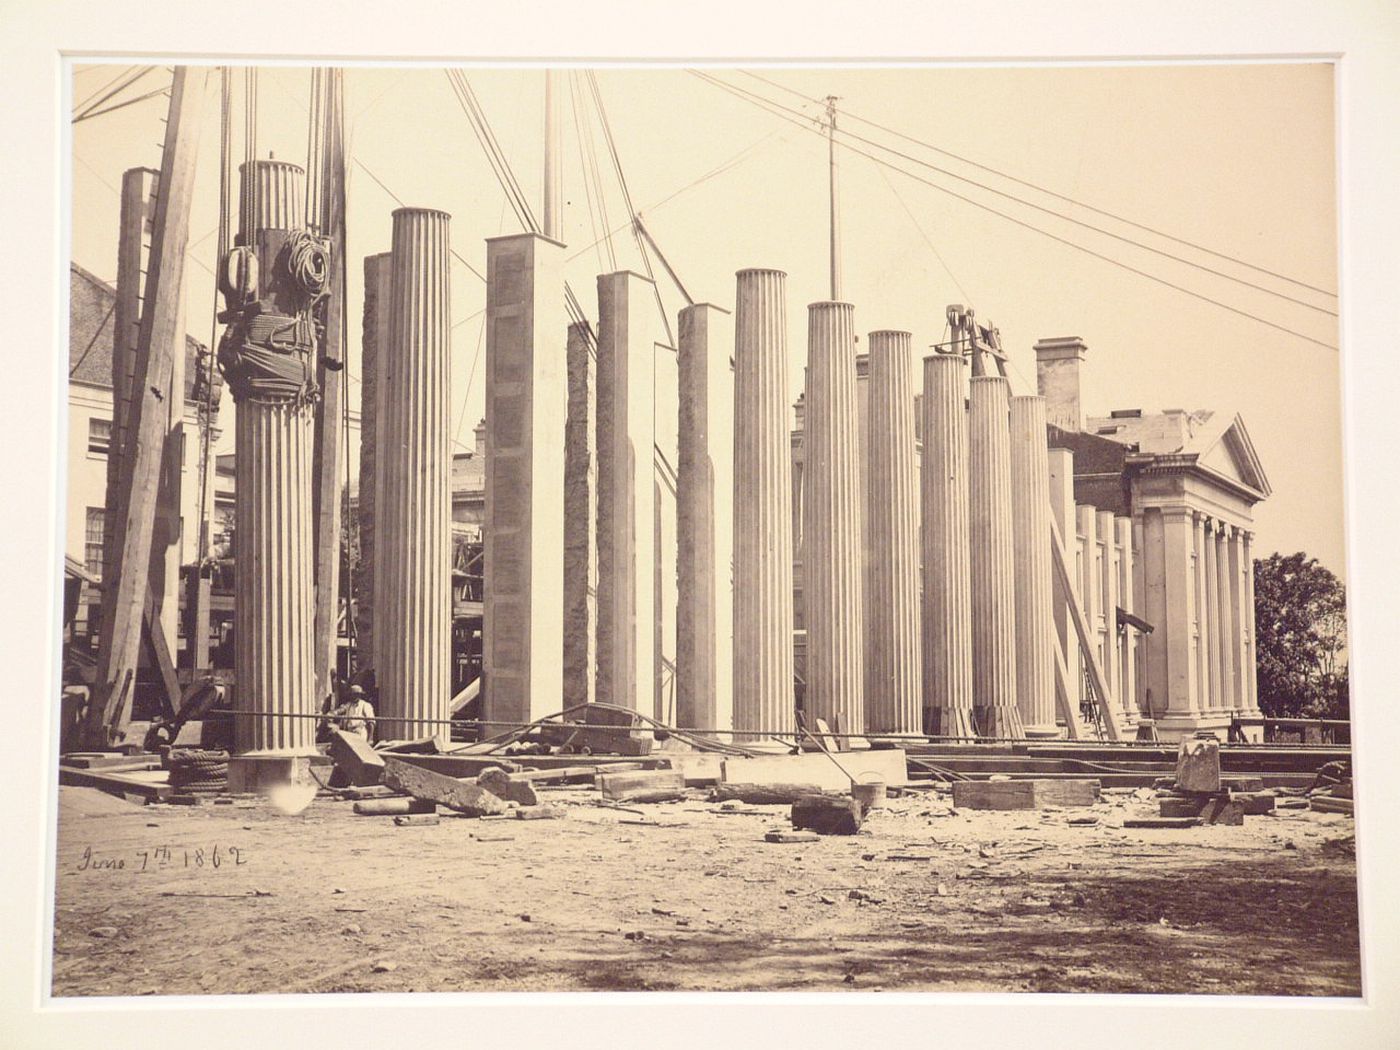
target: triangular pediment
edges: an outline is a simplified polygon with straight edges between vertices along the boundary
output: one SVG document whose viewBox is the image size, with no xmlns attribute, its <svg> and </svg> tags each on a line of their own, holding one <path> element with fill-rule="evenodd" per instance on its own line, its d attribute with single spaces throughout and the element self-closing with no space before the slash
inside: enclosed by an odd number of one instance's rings
<svg viewBox="0 0 1400 1050">
<path fill-rule="evenodd" d="M 1197 461 L 1200 466 L 1229 480 L 1267 496 L 1271 490 L 1256 452 L 1241 418 L 1236 414 L 1230 422 L 1198 457 Z"/>
</svg>

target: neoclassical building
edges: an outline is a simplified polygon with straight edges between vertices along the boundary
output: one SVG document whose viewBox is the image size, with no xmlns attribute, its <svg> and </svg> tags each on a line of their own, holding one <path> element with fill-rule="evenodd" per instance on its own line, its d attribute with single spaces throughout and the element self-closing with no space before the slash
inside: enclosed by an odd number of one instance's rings
<svg viewBox="0 0 1400 1050">
<path fill-rule="evenodd" d="M 1270 486 L 1241 416 L 1228 411 L 1116 410 L 1105 416 L 1083 416 L 1079 393 L 1079 372 L 1087 347 L 1073 336 L 1036 343 L 1038 388 L 1046 399 L 1051 447 L 1072 454 L 1073 502 L 1131 522 L 1132 612 L 1152 627 L 1150 633 L 1137 633 L 1132 652 L 1137 664 L 1134 687 L 1137 717 L 1153 719 L 1158 735 L 1172 740 L 1203 729 L 1225 734 L 1233 717 L 1258 717 L 1253 586 L 1253 507 L 1271 494 Z"/>
</svg>

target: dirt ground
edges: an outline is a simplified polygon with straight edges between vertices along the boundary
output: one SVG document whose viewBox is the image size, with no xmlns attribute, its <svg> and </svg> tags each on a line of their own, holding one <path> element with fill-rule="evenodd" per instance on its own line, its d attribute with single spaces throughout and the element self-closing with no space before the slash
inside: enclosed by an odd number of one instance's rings
<svg viewBox="0 0 1400 1050">
<path fill-rule="evenodd" d="M 764 830 L 787 825 L 785 807 L 718 806 L 701 799 L 634 807 L 646 815 L 606 810 L 588 789 L 545 790 L 541 799 L 568 807 L 566 820 L 469 819 L 444 814 L 439 826 L 396 827 L 391 818 L 354 816 L 349 802 L 318 800 L 300 816 L 282 816 L 265 803 L 144 808 L 87 788 L 61 788 L 52 991 L 56 996 L 169 995 L 360 991 L 837 990 L 1102 992 L 1354 996 L 1361 994 L 1352 819 L 1297 809 L 1246 818 L 1246 826 L 1125 831 L 1123 818 L 1157 814 L 1151 792 L 1109 792 L 1095 808 L 1023 813 L 952 812 L 947 796 L 930 790 L 906 794 L 872 814 L 860 836 L 797 844 L 766 844 Z M 1068 820 L 1096 815 L 1096 826 L 1070 826 Z"/>
</svg>

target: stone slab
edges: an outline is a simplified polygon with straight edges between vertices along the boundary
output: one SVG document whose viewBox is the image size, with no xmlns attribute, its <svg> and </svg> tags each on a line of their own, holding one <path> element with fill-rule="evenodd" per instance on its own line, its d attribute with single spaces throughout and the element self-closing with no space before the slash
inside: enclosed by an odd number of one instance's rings
<svg viewBox="0 0 1400 1050">
<path fill-rule="evenodd" d="M 371 786 L 380 783 L 384 770 L 384 758 L 361 736 L 332 728 L 329 743 L 329 753 L 335 764 L 346 776 L 350 785 L 357 787 Z"/>
<path fill-rule="evenodd" d="M 538 797 L 530 781 L 514 779 L 505 769 L 496 768 L 486 770 L 479 774 L 476 781 L 478 785 L 501 799 L 524 806 L 534 806 L 538 804 Z"/>
<path fill-rule="evenodd" d="M 667 768 L 682 771 L 687 786 L 705 786 L 719 783 L 723 777 L 724 755 L 712 753 L 697 752 L 693 753 L 676 753 L 659 755 L 661 768 Z"/>
<path fill-rule="evenodd" d="M 385 759 L 386 766 L 384 780 L 387 785 L 422 800 L 428 800 L 466 814 L 476 816 L 506 813 L 510 807 L 502 799 L 477 785 L 413 766 L 401 760 L 389 757 Z"/>
<path fill-rule="evenodd" d="M 1034 810 L 1051 806 L 1060 807 L 1091 806 L 1098 800 L 1101 786 L 1099 780 L 1055 780 L 1032 779 L 1009 781 L 963 781 L 953 783 L 953 806 L 959 809 L 986 810 Z"/>
<path fill-rule="evenodd" d="M 834 756 L 840 767 L 827 755 L 819 753 L 762 757 L 727 757 L 723 759 L 723 782 L 749 784 L 783 784 L 812 783 L 824 791 L 849 791 L 852 780 L 882 779 L 887 787 L 909 784 L 905 751 L 900 749 L 842 752 Z"/>
</svg>

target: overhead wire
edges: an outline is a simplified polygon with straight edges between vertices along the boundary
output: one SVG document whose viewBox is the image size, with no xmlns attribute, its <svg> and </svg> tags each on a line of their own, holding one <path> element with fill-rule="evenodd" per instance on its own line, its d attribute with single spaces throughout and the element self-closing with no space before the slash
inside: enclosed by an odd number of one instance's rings
<svg viewBox="0 0 1400 1050">
<path fill-rule="evenodd" d="M 651 280 L 657 307 L 667 334 L 667 341 L 671 346 L 676 343 L 669 316 L 666 312 L 637 217 L 636 212 L 620 159 L 595 73 L 590 68 L 585 74 L 590 87 L 605 140 L 613 164 L 632 225 L 632 230 L 647 276 Z"/>
<path fill-rule="evenodd" d="M 1297 286 L 1336 299 L 1336 293 L 1293 277 L 1126 217 L 977 161 L 970 158 L 843 109 L 842 117 L 856 121 L 1003 179 L 1159 237 Z M 804 93 L 746 69 L 739 69 L 740 73 L 800 98 L 807 102 L 819 102 Z"/>
<path fill-rule="evenodd" d="M 77 107 L 74 116 L 75 122 L 136 83 L 147 75 L 156 67 L 152 66 L 134 67 L 127 67 L 122 74 L 110 81 Z"/>
<path fill-rule="evenodd" d="M 847 143 L 845 148 L 852 153 L 865 157 L 941 192 L 1012 223 L 1124 270 L 1266 326 L 1328 349 L 1337 350 L 1336 345 L 1229 304 L 1119 260 L 1044 229 L 942 185 L 869 152 Z M 717 78 L 711 78 L 696 70 L 688 70 L 695 76 L 805 130 L 825 135 L 825 131 L 811 126 L 805 118 L 789 116 L 786 107 L 775 107 L 766 101 L 755 101 L 751 94 L 731 90 L 732 86 Z"/>
<path fill-rule="evenodd" d="M 1182 264 L 1199 269 L 1209 274 L 1333 317 L 1338 316 L 1335 311 L 1162 249 L 1037 203 L 958 173 L 842 127 L 837 132 L 842 138 L 857 141 L 953 179 L 1051 216 Z M 770 99 L 763 99 L 771 105 L 799 116 L 806 116 Z M 755 94 L 732 84 L 727 86 L 746 95 Z M 726 83 L 716 78 L 710 77 L 714 82 Z"/>
<path fill-rule="evenodd" d="M 75 124 L 111 113 L 159 96 L 168 96 L 171 90 L 168 85 L 145 93 L 137 97 L 113 104 L 104 108 L 73 117 L 70 123 Z"/>
</svg>

